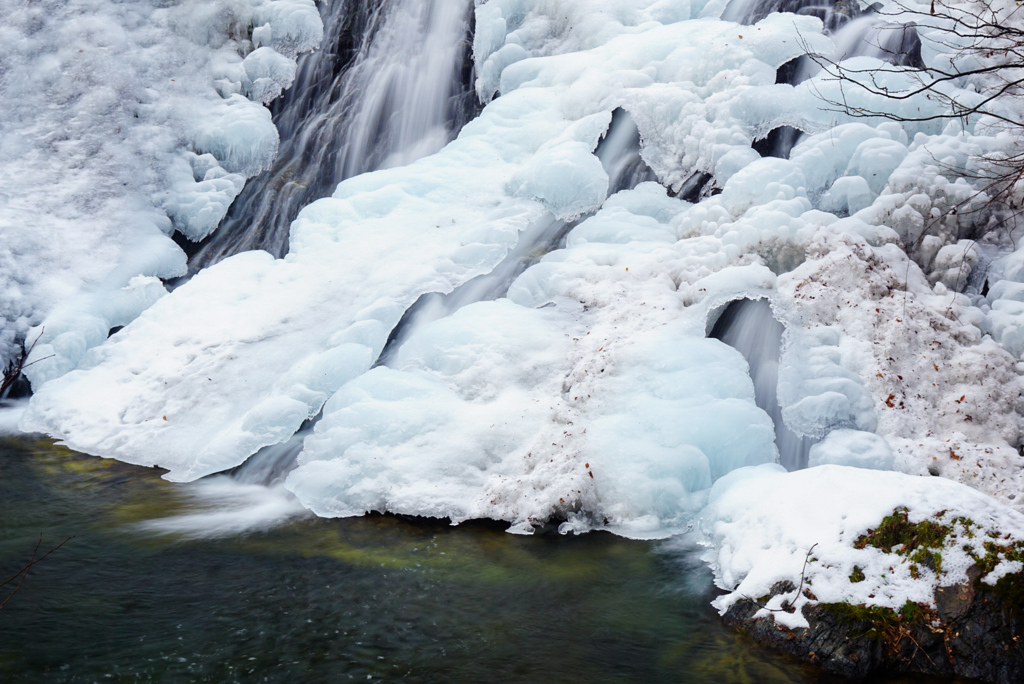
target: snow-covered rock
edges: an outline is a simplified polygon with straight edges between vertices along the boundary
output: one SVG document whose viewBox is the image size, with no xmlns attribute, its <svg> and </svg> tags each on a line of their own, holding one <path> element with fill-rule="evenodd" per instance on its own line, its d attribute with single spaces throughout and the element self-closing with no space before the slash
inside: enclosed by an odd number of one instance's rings
<svg viewBox="0 0 1024 684">
<path fill-rule="evenodd" d="M 1024 663 L 1024 650 L 1018 645 L 1021 619 L 1019 597 L 1024 585 L 1024 516 L 967 487 L 942 478 L 909 476 L 826 464 L 790 474 L 770 465 L 738 470 L 716 482 L 701 520 L 706 556 L 724 593 L 713 602 L 728 623 L 763 645 L 780 650 L 845 676 L 864 678 L 883 671 L 917 672 L 998 682 L 1015 682 Z"/>
<path fill-rule="evenodd" d="M 741 599 L 766 596 L 776 583 L 787 580 L 807 590 L 777 595 L 762 606 L 762 614 L 791 629 L 808 626 L 802 610 L 805 605 L 839 603 L 901 610 L 908 601 L 934 609 L 936 589 L 974 581 L 967 574 L 972 567 L 985 568 L 978 580 L 992 587 L 1004 576 L 1024 569 L 1016 558 L 1024 548 L 1024 516 L 969 487 L 945 479 L 830 465 L 787 473 L 774 464 L 738 470 L 719 480 L 710 492 L 709 503 L 700 520 L 716 584 L 726 592 L 713 603 L 723 613 Z M 985 545 L 995 540 L 1009 551 L 994 551 Z M 792 610 L 779 610 L 785 601 Z M 892 544 L 883 532 L 892 532 Z"/>
</svg>

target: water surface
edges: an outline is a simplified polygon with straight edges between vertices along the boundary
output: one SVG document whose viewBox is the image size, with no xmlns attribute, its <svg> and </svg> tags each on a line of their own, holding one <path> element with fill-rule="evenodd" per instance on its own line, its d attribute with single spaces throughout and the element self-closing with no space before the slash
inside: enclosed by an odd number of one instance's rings
<svg viewBox="0 0 1024 684">
<path fill-rule="evenodd" d="M 826 681 L 799 663 L 767 653 L 723 627 L 711 606 L 710 576 L 680 543 L 630 541 L 607 534 L 514 536 L 503 531 L 503 525 L 471 523 L 453 527 L 442 522 L 377 515 L 340 521 L 297 516 L 273 527 L 240 532 L 230 522 L 256 511 L 295 512 L 269 495 L 261 503 L 246 489 L 233 498 L 222 481 L 181 486 L 160 480 L 159 472 L 77 454 L 42 440 L 0 437 L 0 582 L 26 562 L 41 533 L 45 550 L 74 534 L 73 539 L 33 569 L 19 591 L 0 612 L 0 681 L 11 682 L 322 682 L 379 680 L 417 682 L 689 682 L 791 684 Z"/>
</svg>

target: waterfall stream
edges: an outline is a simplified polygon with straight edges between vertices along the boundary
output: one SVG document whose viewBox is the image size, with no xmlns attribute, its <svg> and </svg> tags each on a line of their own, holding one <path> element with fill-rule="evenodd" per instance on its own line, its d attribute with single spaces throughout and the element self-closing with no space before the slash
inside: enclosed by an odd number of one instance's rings
<svg viewBox="0 0 1024 684">
<path fill-rule="evenodd" d="M 817 0 L 731 0 L 723 11 L 722 19 L 748 25 L 755 24 L 773 12 L 791 12 L 797 14 L 817 16 L 822 20 L 824 32 L 831 36 L 836 48 L 836 53 L 827 58 L 800 56 L 781 66 L 777 73 L 777 83 L 796 85 L 820 73 L 823 67 L 855 57 L 871 57 L 899 66 L 923 67 L 921 39 L 913 22 L 904 24 L 887 20 L 880 3 L 876 2 L 863 8 L 858 0 L 838 0 L 832 2 Z M 804 132 L 790 126 L 781 126 L 774 129 L 765 137 L 753 143 L 753 148 L 763 156 L 787 158 Z M 691 187 L 689 196 L 682 190 L 679 196 L 697 198 Z"/>
<path fill-rule="evenodd" d="M 343 179 L 373 170 L 402 165 L 440 150 L 477 113 L 478 103 L 473 88 L 472 55 L 472 4 L 466 0 L 338 0 L 320 5 L 326 34 L 321 50 L 300 57 L 295 83 L 273 106 L 274 120 L 282 140 L 274 167 L 248 182 L 216 232 L 195 249 L 189 264 L 191 274 L 236 253 L 260 248 L 280 257 L 287 253 L 290 223 L 304 206 L 331 193 Z"/>
<path fill-rule="evenodd" d="M 776 441 L 780 456 L 780 463 L 788 470 L 793 471 L 807 467 L 810 448 L 817 440 L 796 434 L 785 425 L 777 396 L 778 375 L 784 327 L 773 315 L 769 303 L 765 300 L 750 300 L 744 299 L 730 303 L 716 322 L 710 336 L 722 341 L 738 350 L 746 358 L 754 387 L 756 404 L 770 416 L 775 425 Z"/>
</svg>

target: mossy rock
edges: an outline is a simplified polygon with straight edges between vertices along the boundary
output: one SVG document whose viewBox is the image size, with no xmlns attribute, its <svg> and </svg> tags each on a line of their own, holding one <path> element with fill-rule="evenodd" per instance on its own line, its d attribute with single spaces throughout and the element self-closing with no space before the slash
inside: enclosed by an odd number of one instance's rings
<svg viewBox="0 0 1024 684">
<path fill-rule="evenodd" d="M 807 603 L 802 610 L 809 627 L 790 630 L 777 624 L 772 617 L 754 617 L 763 604 L 745 599 L 734 604 L 724 616 L 726 624 L 746 634 L 759 644 L 812 663 L 830 672 L 847 677 L 863 678 L 884 673 L 912 673 L 964 677 L 1001 684 L 1013 684 L 1024 681 L 1024 625 L 1021 603 L 1007 599 L 1003 592 L 975 580 L 971 583 L 937 591 L 937 609 L 908 602 L 898 611 L 885 607 L 842 604 Z M 790 593 L 796 588 L 789 582 L 780 582 L 773 587 L 771 595 Z"/>
<path fill-rule="evenodd" d="M 866 677 L 883 673 L 913 673 L 962 677 L 1003 684 L 1024 682 L 1024 572 L 1010 572 L 991 585 L 983 580 L 1003 561 L 1024 561 L 1024 542 L 982 528 L 969 519 L 944 517 L 945 524 L 931 520 L 911 523 L 907 509 L 899 508 L 854 542 L 855 548 L 874 547 L 909 559 L 912 573 L 916 567 L 928 568 L 942 585 L 942 554 L 958 539 L 984 540 L 982 545 L 965 546 L 974 562 L 964 582 L 950 586 L 938 586 L 934 591 L 934 607 L 909 601 L 897 610 L 882 606 L 808 602 L 801 609 L 809 627 L 789 629 L 778 624 L 771 614 L 754 617 L 775 596 L 791 594 L 797 589 L 793 581 L 778 582 L 761 600 L 743 599 L 732 605 L 724 616 L 726 624 L 749 635 L 758 643 L 811 662 L 831 672 L 849 677 Z M 856 565 L 848 578 L 852 585 L 865 581 L 865 570 Z"/>
</svg>

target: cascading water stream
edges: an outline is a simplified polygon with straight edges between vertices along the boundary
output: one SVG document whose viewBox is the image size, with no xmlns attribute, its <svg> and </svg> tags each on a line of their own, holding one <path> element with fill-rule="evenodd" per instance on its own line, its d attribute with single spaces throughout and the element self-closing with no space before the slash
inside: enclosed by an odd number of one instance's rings
<svg viewBox="0 0 1024 684">
<path fill-rule="evenodd" d="M 780 463 L 788 470 L 793 471 L 807 467 L 810 448 L 818 440 L 796 434 L 785 425 L 777 396 L 778 376 L 784 326 L 774 318 L 769 303 L 765 300 L 745 300 L 732 301 L 717 320 L 710 335 L 735 348 L 746 358 L 754 386 L 756 404 L 770 416 L 775 425 L 776 441 L 780 456 Z"/>
<path fill-rule="evenodd" d="M 632 117 L 626 110 L 619 108 L 612 112 L 612 119 L 608 130 L 595 151 L 596 156 L 600 159 L 610 179 L 608 195 L 627 189 L 633 188 L 642 182 L 657 181 L 655 173 L 643 160 L 640 155 L 641 145 L 640 133 Z"/>
<path fill-rule="evenodd" d="M 468 304 L 505 297 L 509 287 L 518 276 L 548 253 L 564 245 L 565 236 L 587 216 L 569 222 L 559 221 L 551 217 L 536 223 L 521 234 L 516 246 L 494 269 L 465 283 L 448 294 L 430 293 L 422 296 L 406 313 L 393 331 L 376 364 L 386 366 L 404 340 L 416 329 L 432 321 L 451 315 Z M 638 128 L 628 112 L 620 108 L 612 111 L 612 120 L 594 152 L 602 164 L 609 177 L 608 195 L 635 187 L 642 182 L 657 181 L 656 175 L 641 157 L 641 140 Z"/>
<path fill-rule="evenodd" d="M 921 55 L 921 41 L 916 28 L 911 24 L 891 23 L 873 12 L 865 12 L 847 19 L 836 27 L 830 36 L 836 46 L 836 53 L 829 60 L 836 63 L 855 57 L 864 56 L 886 61 L 894 65 L 920 68 L 924 66 Z M 802 58 L 794 71 L 791 83 L 796 84 L 808 79 L 821 71 L 822 65 L 810 58 Z"/>
<path fill-rule="evenodd" d="M 321 5 L 326 37 L 321 49 L 300 59 L 296 79 L 291 89 L 273 104 L 273 117 L 281 137 L 280 151 L 273 168 L 248 182 L 217 231 L 196 249 L 190 260 L 190 274 L 236 253 L 261 248 L 279 257 L 287 253 L 289 227 L 299 210 L 314 200 L 329 195 L 343 179 L 372 170 L 403 165 L 441 149 L 477 113 L 478 103 L 473 88 L 471 45 L 472 3 L 467 0 L 339 0 Z"/>
<path fill-rule="evenodd" d="M 831 3 L 818 0 L 730 0 L 722 14 L 721 19 L 748 25 L 756 23 L 773 12 L 791 12 L 796 14 L 817 16 L 822 20 L 824 32 L 831 37 L 837 50 L 825 60 L 805 55 L 790 61 L 778 69 L 777 83 L 796 85 L 818 74 L 827 62 L 837 64 L 850 58 L 863 56 L 876 58 L 897 66 L 923 68 L 920 37 L 914 24 L 895 23 L 885 19 L 881 2 L 862 7 L 858 0 L 837 0 Z M 804 132 L 790 126 L 781 126 L 774 129 L 765 137 L 753 143 L 753 148 L 763 156 L 787 158 Z M 692 188 L 684 188 L 679 195 L 691 199 L 698 197 Z M 696 176 L 687 183 L 707 181 Z"/>
</svg>

